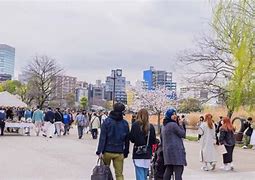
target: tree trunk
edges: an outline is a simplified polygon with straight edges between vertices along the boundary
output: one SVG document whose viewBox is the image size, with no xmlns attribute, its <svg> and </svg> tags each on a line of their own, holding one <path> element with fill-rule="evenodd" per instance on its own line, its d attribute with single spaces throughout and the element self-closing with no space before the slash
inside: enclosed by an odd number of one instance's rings
<svg viewBox="0 0 255 180">
<path fill-rule="evenodd" d="M 227 117 L 231 119 L 232 116 L 234 112 L 235 111 L 231 108 L 232 109 L 228 109 Z"/>
<path fill-rule="evenodd" d="M 158 125 L 157 123 L 158 127 L 157 133 L 159 136 L 161 129 L 161 121 L 160 123 L 161 117 L 160 119 L 161 115 L 161 112 L 159 112 L 157 113 L 158 119 Z"/>
</svg>

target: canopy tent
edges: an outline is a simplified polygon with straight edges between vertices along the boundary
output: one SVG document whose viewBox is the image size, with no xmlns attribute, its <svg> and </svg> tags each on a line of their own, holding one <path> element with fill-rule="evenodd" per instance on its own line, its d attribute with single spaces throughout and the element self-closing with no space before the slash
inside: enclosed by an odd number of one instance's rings
<svg viewBox="0 0 255 180">
<path fill-rule="evenodd" d="M 7 107 L 27 107 L 27 104 L 26 104 L 19 99 L 14 95 L 10 94 L 10 93 L 6 91 L 4 92 L 0 92 L 0 106 Z"/>
</svg>

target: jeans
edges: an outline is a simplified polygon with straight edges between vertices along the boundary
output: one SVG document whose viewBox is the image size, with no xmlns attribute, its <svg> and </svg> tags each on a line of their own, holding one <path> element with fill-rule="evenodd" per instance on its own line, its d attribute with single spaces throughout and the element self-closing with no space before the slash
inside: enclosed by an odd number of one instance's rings
<svg viewBox="0 0 255 180">
<path fill-rule="evenodd" d="M 65 124 L 64 127 L 64 134 L 62 135 L 66 135 L 67 132 L 69 134 L 70 125 L 69 124 Z"/>
<path fill-rule="evenodd" d="M 147 180 L 147 177 L 149 170 L 148 168 L 139 167 L 135 165 L 136 180 Z"/>
<path fill-rule="evenodd" d="M 92 132 L 92 137 L 93 139 L 97 139 L 98 133 L 98 129 L 92 129 L 91 134 Z"/>
<path fill-rule="evenodd" d="M 112 160 L 113 162 L 113 166 L 115 170 L 115 172 L 116 180 L 124 180 L 123 171 L 124 155 L 119 153 L 107 153 L 107 152 L 103 154 L 103 160 L 105 164 L 106 165 L 110 166 L 111 162 Z"/>
<path fill-rule="evenodd" d="M 167 165 L 166 168 L 166 170 L 164 174 L 163 180 L 171 180 L 171 179 L 174 174 L 175 180 L 182 180 L 182 176 L 184 168 L 184 166 L 176 165 Z"/>
<path fill-rule="evenodd" d="M 61 126 L 62 122 L 55 122 L 55 126 L 57 133 L 58 136 L 62 135 L 61 134 Z"/>
<path fill-rule="evenodd" d="M 79 139 L 81 139 L 83 135 L 83 130 L 84 126 L 78 126 L 78 135 Z"/>
</svg>

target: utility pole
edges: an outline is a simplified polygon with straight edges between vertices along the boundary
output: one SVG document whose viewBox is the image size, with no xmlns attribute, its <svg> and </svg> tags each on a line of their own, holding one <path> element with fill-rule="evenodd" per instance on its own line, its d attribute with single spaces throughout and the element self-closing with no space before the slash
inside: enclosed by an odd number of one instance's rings
<svg viewBox="0 0 255 180">
<path fill-rule="evenodd" d="M 115 101 L 115 91 L 116 81 L 115 83 L 116 79 L 116 70 L 113 70 L 113 91 L 112 95 L 113 105 L 114 107 Z"/>
</svg>

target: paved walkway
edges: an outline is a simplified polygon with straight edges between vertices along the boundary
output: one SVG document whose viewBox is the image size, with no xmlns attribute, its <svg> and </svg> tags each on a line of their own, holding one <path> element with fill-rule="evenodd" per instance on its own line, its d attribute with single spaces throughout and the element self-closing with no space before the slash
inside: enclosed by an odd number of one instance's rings
<svg viewBox="0 0 255 180">
<path fill-rule="evenodd" d="M 0 179 L 3 180 L 85 180 L 89 180 L 92 170 L 96 163 L 97 158 L 95 154 L 97 143 L 95 140 L 91 140 L 90 136 L 86 135 L 84 139 L 78 141 L 74 129 L 71 136 L 50 139 L 42 137 L 8 136 L 0 137 Z M 185 142 L 186 149 L 187 153 L 188 167 L 185 168 L 184 176 L 183 180 L 226 180 L 226 178 L 233 180 L 251 180 L 255 179 L 255 151 L 251 150 L 243 150 L 239 148 L 236 148 L 234 154 L 235 163 L 236 170 L 233 172 L 223 172 L 217 167 L 216 171 L 212 172 L 203 172 L 200 170 L 199 155 L 199 144 L 195 142 Z M 125 162 L 125 179 L 134 180 L 134 170 L 131 157 L 129 157 Z M 220 156 L 218 166 L 220 165 L 221 159 Z"/>
</svg>

